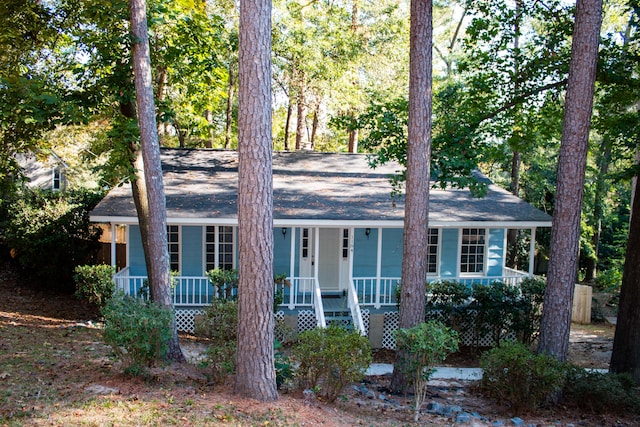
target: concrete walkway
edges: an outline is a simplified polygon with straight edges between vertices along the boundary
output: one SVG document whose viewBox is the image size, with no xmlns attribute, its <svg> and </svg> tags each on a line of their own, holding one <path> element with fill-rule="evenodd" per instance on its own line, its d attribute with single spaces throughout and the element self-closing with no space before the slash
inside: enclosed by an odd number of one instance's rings
<svg viewBox="0 0 640 427">
<path fill-rule="evenodd" d="M 464 368 L 442 367 L 438 367 L 431 377 L 431 379 L 437 379 L 476 380 L 480 380 L 482 377 L 482 368 Z M 366 375 L 380 375 L 391 374 L 393 371 L 393 364 L 374 363 L 370 365 L 365 374 Z"/>
</svg>

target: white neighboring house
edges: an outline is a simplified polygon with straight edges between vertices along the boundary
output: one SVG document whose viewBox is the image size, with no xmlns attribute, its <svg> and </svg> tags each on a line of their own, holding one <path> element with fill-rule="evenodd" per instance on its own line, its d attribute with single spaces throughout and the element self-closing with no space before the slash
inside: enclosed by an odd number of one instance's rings
<svg viewBox="0 0 640 427">
<path fill-rule="evenodd" d="M 26 185 L 31 188 L 47 189 L 56 192 L 65 190 L 67 185 L 66 174 L 68 167 L 64 160 L 53 151 L 50 151 L 46 154 L 38 156 L 33 153 L 21 153 L 16 155 L 16 159 L 21 167 L 26 178 Z"/>
</svg>

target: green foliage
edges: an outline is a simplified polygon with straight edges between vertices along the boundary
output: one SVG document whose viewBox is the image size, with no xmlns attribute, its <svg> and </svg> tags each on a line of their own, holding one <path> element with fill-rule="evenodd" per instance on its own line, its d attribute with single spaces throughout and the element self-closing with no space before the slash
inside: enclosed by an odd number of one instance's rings
<svg viewBox="0 0 640 427">
<path fill-rule="evenodd" d="M 497 281 L 488 286 L 482 285 L 473 285 L 473 301 L 469 307 L 476 311 L 475 327 L 477 328 L 476 336 L 481 337 L 487 334 L 491 335 L 495 343 L 499 343 L 505 338 L 508 332 L 507 325 L 513 324 L 514 318 L 517 311 L 517 299 L 519 295 L 519 290 L 504 283 Z"/>
<path fill-rule="evenodd" d="M 206 310 L 203 318 L 198 321 L 195 326 L 195 331 L 196 335 L 206 337 L 210 339 L 210 344 L 207 350 L 205 365 L 212 370 L 212 380 L 217 383 L 223 382 L 228 375 L 235 372 L 236 362 L 237 335 L 238 315 L 238 305 L 236 300 L 214 300 Z"/>
<path fill-rule="evenodd" d="M 105 322 L 104 335 L 105 342 L 111 346 L 122 362 L 126 373 L 135 374 L 143 372 L 154 363 L 164 358 L 168 349 L 168 343 L 172 335 L 172 313 L 170 309 L 162 307 L 156 303 L 124 295 L 122 292 L 116 292 L 102 310 Z"/>
<path fill-rule="evenodd" d="M 290 283 L 287 279 L 287 273 L 281 273 L 274 276 L 274 283 L 275 287 L 274 294 L 274 312 L 276 312 L 278 308 L 284 301 L 284 287 L 290 287 Z"/>
<path fill-rule="evenodd" d="M 214 298 L 222 300 L 231 300 L 237 298 L 238 276 L 238 272 L 236 269 L 226 270 L 217 268 L 212 270 L 207 271 L 206 274 L 212 284 L 215 288 Z"/>
<path fill-rule="evenodd" d="M 410 386 L 414 386 L 415 410 L 415 421 L 417 421 L 422 404 L 426 398 L 427 383 L 433 372 L 436 365 L 443 362 L 448 355 L 458 349 L 459 340 L 457 332 L 440 322 L 430 321 L 407 329 L 399 329 L 396 333 L 396 346 L 401 355 L 399 369 L 408 380 Z"/>
<path fill-rule="evenodd" d="M 530 343 L 537 337 L 540 324 L 541 309 L 544 297 L 545 281 L 538 277 L 524 279 L 518 288 L 496 281 L 487 285 L 477 284 L 470 287 L 463 283 L 454 281 L 436 281 L 427 284 L 427 293 L 429 297 L 426 304 L 425 320 L 438 320 L 455 329 L 461 334 L 471 336 L 475 346 L 489 333 L 495 346 L 511 336 L 524 343 Z"/>
<path fill-rule="evenodd" d="M 204 315 L 195 325 L 195 331 L 196 335 L 208 338 L 215 342 L 220 343 L 235 340 L 237 332 L 237 320 L 238 312 L 237 301 L 227 301 L 215 300 L 211 305 L 206 308 Z"/>
<path fill-rule="evenodd" d="M 521 296 L 516 302 L 515 308 L 517 311 L 513 319 L 513 329 L 519 341 L 525 344 L 531 344 L 537 337 L 539 333 L 546 283 L 544 279 L 537 277 L 523 279 L 520 285 Z"/>
<path fill-rule="evenodd" d="M 574 367 L 569 373 L 564 391 L 565 400 L 578 406 L 581 410 L 597 413 L 622 413 L 627 412 L 640 413 L 640 397 L 635 383 L 629 374 L 617 374 L 588 371 L 583 368 Z"/>
<path fill-rule="evenodd" d="M 525 409 L 534 409 L 538 407 L 554 394 L 561 391 L 567 374 L 567 366 L 556 359 L 546 355 L 534 355 L 523 343 L 509 342 L 484 353 L 481 358 L 480 365 L 483 370 L 483 376 L 480 384 L 480 388 L 486 396 L 494 398 L 502 402 L 507 402 L 515 411 Z"/>
<path fill-rule="evenodd" d="M 471 288 L 465 284 L 455 281 L 440 280 L 427 283 L 426 288 L 427 295 L 426 312 L 426 318 L 442 319 L 447 326 L 453 326 L 465 310 L 468 304 L 472 294 Z"/>
<path fill-rule="evenodd" d="M 113 295 L 115 288 L 115 284 L 113 281 L 113 274 L 116 272 L 113 266 L 101 264 L 102 265 L 89 265 L 77 266 L 74 270 L 74 281 L 76 285 L 76 297 L 85 299 L 101 308 L 102 308 Z"/>
<path fill-rule="evenodd" d="M 346 385 L 350 383 L 361 379 L 372 360 L 372 353 L 368 339 L 355 331 L 348 331 L 343 328 L 333 325 L 327 328 L 317 328 L 301 333 L 298 338 L 298 342 L 293 345 L 291 351 L 293 359 L 298 362 L 297 377 L 302 388 L 320 389 L 320 394 L 330 401 L 335 401 Z"/>
<path fill-rule="evenodd" d="M 597 275 L 595 284 L 600 291 L 606 292 L 619 291 L 622 283 L 623 267 L 622 263 L 618 263 L 607 270 L 601 272 Z"/>
<path fill-rule="evenodd" d="M 32 191 L 24 188 L 21 198 L 13 202 L 9 208 L 9 215 L 5 227 L 5 242 L 12 250 L 25 272 L 31 274 L 49 287 L 58 290 L 73 291 L 73 271 L 76 266 L 90 263 L 97 253 L 100 230 L 89 222 L 89 211 L 101 200 L 102 194 L 80 190 L 63 193 L 55 193 L 48 191 Z"/>
<path fill-rule="evenodd" d="M 292 364 L 291 358 L 284 353 L 282 345 L 277 339 L 274 343 L 274 363 L 276 374 L 276 383 L 278 388 L 280 389 L 288 385 L 292 380 L 294 376 L 294 368 Z"/>
</svg>

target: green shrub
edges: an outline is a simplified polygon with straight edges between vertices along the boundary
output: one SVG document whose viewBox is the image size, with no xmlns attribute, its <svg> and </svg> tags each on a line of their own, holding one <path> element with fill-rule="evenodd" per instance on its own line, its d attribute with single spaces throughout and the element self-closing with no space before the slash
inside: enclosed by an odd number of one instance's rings
<svg viewBox="0 0 640 427">
<path fill-rule="evenodd" d="M 472 293 L 471 288 L 465 284 L 457 281 L 438 280 L 433 282 L 427 283 L 426 289 L 428 297 L 426 305 L 426 320 L 442 320 L 448 327 L 458 323 L 458 319 L 465 311 Z"/>
<path fill-rule="evenodd" d="M 290 357 L 285 354 L 282 350 L 283 348 L 281 343 L 277 339 L 274 343 L 274 363 L 276 374 L 276 381 L 278 389 L 280 389 L 288 385 L 292 381 L 294 372 L 293 366 Z"/>
<path fill-rule="evenodd" d="M 512 327 L 518 340 L 525 344 L 531 344 L 537 337 L 539 333 L 543 302 L 546 283 L 542 278 L 535 277 L 525 279 L 520 283 L 521 296 L 516 300 L 515 311 L 512 321 Z"/>
<path fill-rule="evenodd" d="M 615 263 L 621 265 L 615 265 L 605 271 L 599 272 L 595 280 L 596 287 L 603 292 L 614 292 L 619 291 L 622 281 L 623 268 L 622 263 Z"/>
<path fill-rule="evenodd" d="M 533 354 L 523 343 L 506 342 L 500 347 L 494 348 L 482 355 L 480 363 L 484 375 L 479 385 L 486 396 L 508 402 L 514 410 L 538 408 L 549 397 L 556 393 L 561 391 L 567 374 L 567 365 L 558 361 L 550 356 Z"/>
<path fill-rule="evenodd" d="M 235 372 L 236 364 L 237 333 L 238 317 L 238 306 L 237 301 L 229 300 L 214 300 L 210 306 L 206 308 L 204 317 L 197 322 L 195 326 L 195 331 L 196 335 L 205 337 L 211 340 L 209 347 L 206 354 L 206 366 L 211 369 L 212 375 L 212 379 L 216 384 L 224 381 L 227 376 Z"/>
<path fill-rule="evenodd" d="M 103 265 L 89 265 L 77 266 L 74 270 L 74 281 L 76 285 L 76 297 L 85 299 L 101 308 L 106 304 L 109 298 L 113 295 L 115 288 L 115 284 L 113 281 L 113 274 L 116 272 L 113 266 L 101 264 Z"/>
<path fill-rule="evenodd" d="M 477 284 L 473 285 L 473 301 L 468 308 L 476 312 L 475 322 L 475 330 L 476 338 L 479 339 L 489 333 L 494 343 L 498 345 L 507 337 L 518 313 L 518 302 L 519 292 L 518 288 L 510 286 L 500 281 L 496 281 L 488 285 Z"/>
<path fill-rule="evenodd" d="M 457 332 L 440 322 L 430 321 L 407 329 L 399 329 L 396 333 L 396 346 L 401 355 L 401 359 L 399 369 L 414 388 L 415 408 L 415 421 L 418 421 L 419 411 L 426 397 L 427 383 L 433 372 L 436 365 L 444 361 L 447 356 L 458 349 L 459 340 Z"/>
<path fill-rule="evenodd" d="M 206 274 L 212 284 L 214 285 L 216 293 L 214 295 L 214 299 L 225 300 L 237 299 L 238 275 L 238 271 L 234 269 L 228 270 L 224 270 L 218 268 L 207 271 Z"/>
<path fill-rule="evenodd" d="M 350 383 L 361 379 L 372 360 L 372 353 L 368 339 L 355 331 L 348 331 L 338 326 L 333 325 L 327 328 L 316 328 L 299 334 L 298 342 L 292 346 L 292 358 L 299 363 L 297 374 L 300 386 L 304 388 L 320 389 L 320 395 L 331 401 L 335 401 L 346 385 Z"/>
<path fill-rule="evenodd" d="M 84 190 L 57 193 L 24 189 L 21 193 L 21 197 L 13 202 L 8 209 L 8 217 L 4 225 L 4 236 L 7 247 L 10 248 L 25 273 L 53 289 L 66 292 L 74 292 L 73 276 L 75 266 L 92 263 L 98 251 L 100 230 L 89 222 L 89 212 L 102 197 L 102 193 L 95 193 Z"/>
<path fill-rule="evenodd" d="M 617 374 L 588 371 L 583 368 L 574 367 L 570 372 L 564 391 L 564 398 L 568 401 L 573 403 L 583 410 L 601 414 L 606 413 L 640 412 L 640 396 L 633 380 L 629 374 Z"/>
<path fill-rule="evenodd" d="M 121 292 L 116 292 L 102 310 L 105 322 L 104 333 L 104 339 L 107 344 L 111 345 L 125 367 L 125 372 L 133 374 L 143 372 L 155 362 L 165 358 L 168 348 L 168 343 L 172 335 L 172 313 L 170 309 L 162 307 L 155 303 L 125 295 Z"/>
</svg>

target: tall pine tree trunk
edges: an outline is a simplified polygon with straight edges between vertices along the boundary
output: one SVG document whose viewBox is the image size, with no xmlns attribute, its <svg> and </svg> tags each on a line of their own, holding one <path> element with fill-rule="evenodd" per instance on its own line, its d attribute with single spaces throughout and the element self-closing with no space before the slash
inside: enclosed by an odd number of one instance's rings
<svg viewBox="0 0 640 427">
<path fill-rule="evenodd" d="M 272 401 L 278 397 L 274 364 L 273 263 L 273 210 L 271 112 L 271 0 L 247 0 L 240 2 L 239 76 L 239 120 L 238 124 L 239 152 L 238 209 L 239 237 L 239 270 L 236 392 L 244 396 L 264 401 Z"/>
<path fill-rule="evenodd" d="M 602 0 L 578 0 L 576 10 L 576 17 L 574 29 L 561 144 L 558 165 L 556 198 L 553 219 L 549 265 L 542 317 L 538 351 L 552 356 L 560 360 L 565 360 L 568 348 L 574 288 L 577 277 L 578 257 L 580 233 L 580 220 L 584 181 L 597 61 L 602 10 Z"/>
<path fill-rule="evenodd" d="M 143 169 L 137 172 L 143 174 L 146 193 L 147 210 L 140 212 L 146 216 L 146 228 L 147 250 L 146 255 L 151 300 L 170 309 L 172 308 L 170 289 L 170 272 L 167 242 L 166 204 L 155 115 L 147 25 L 145 0 L 130 0 L 131 28 L 133 43 L 133 58 L 138 120 L 140 130 L 141 152 L 143 163 Z M 168 359 L 175 361 L 185 361 L 184 356 L 179 345 L 175 322 L 173 322 L 173 335 L 169 343 Z M 142 189 L 138 188 L 140 197 L 144 197 Z"/>
<path fill-rule="evenodd" d="M 631 217 L 622 282 L 619 307 L 610 367 L 610 371 L 616 373 L 630 373 L 637 384 L 640 384 L 640 311 L 638 307 L 638 301 L 640 301 L 640 186 L 636 184 L 634 188 Z"/>
<path fill-rule="evenodd" d="M 427 247 L 430 171 L 432 84 L 432 0 L 411 0 L 409 106 L 405 208 L 399 327 L 410 328 L 425 321 L 425 306 L 427 266 Z M 405 390 L 406 383 L 401 366 L 404 356 L 403 351 L 396 351 L 394 369 L 390 387 L 394 390 Z"/>
<path fill-rule="evenodd" d="M 285 151 L 289 151 L 290 147 L 289 146 L 289 142 L 290 126 L 293 109 L 293 101 L 289 95 L 288 99 L 286 119 L 285 123 L 284 136 L 284 149 Z"/>
<path fill-rule="evenodd" d="M 297 119 L 296 130 L 295 149 L 298 150 L 302 149 L 303 142 L 303 138 L 305 126 L 305 104 L 306 102 L 304 84 L 304 77 L 300 75 L 298 81 L 297 104 Z M 299 70 L 298 74 L 303 74 Z"/>
</svg>

